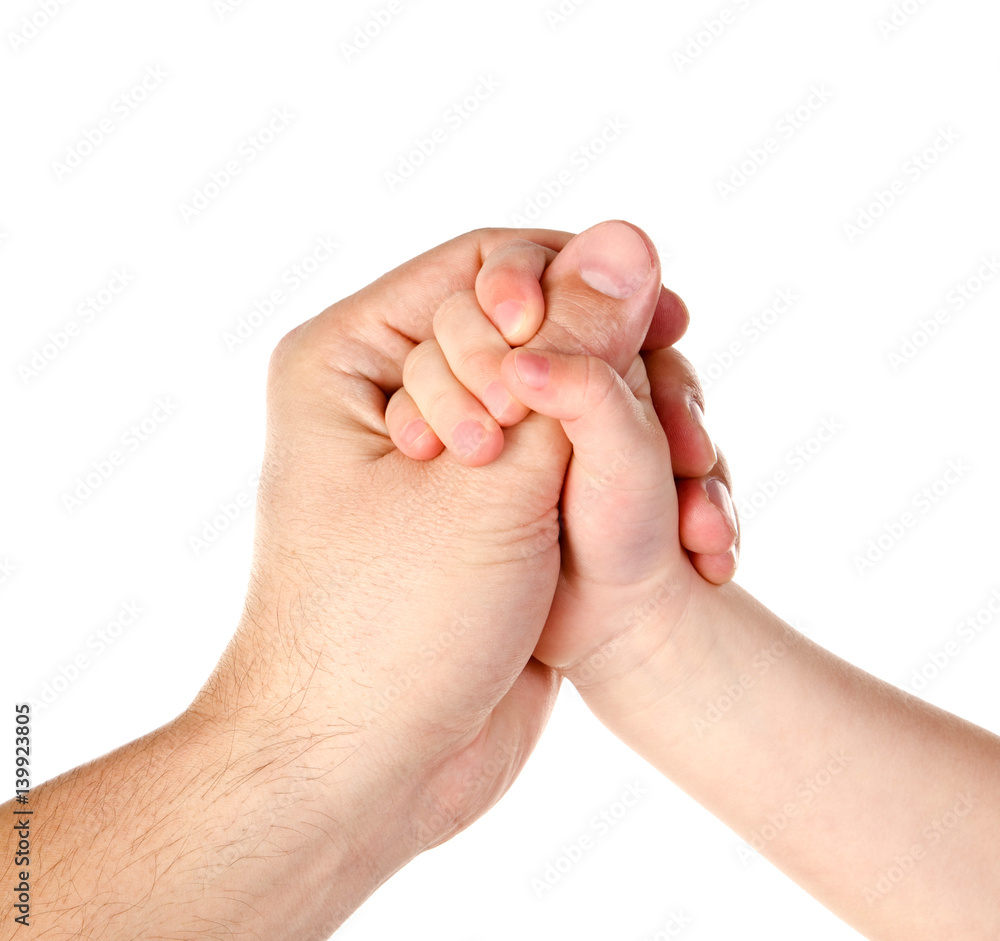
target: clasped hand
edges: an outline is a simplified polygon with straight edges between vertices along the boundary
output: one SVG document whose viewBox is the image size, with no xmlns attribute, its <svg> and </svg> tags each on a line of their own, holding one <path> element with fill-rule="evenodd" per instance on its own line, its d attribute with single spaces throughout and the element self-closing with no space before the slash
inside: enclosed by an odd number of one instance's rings
<svg viewBox="0 0 1000 941">
<path fill-rule="evenodd" d="M 408 819 L 399 860 L 448 838 L 482 814 L 510 786 L 541 734 L 563 675 L 596 692 L 618 682 L 664 642 L 662 624 L 680 623 L 694 585 L 729 580 L 736 564 L 736 528 L 728 498 L 728 474 L 702 424 L 701 393 L 692 366 L 670 347 L 687 329 L 687 311 L 680 299 L 662 286 L 658 255 L 646 234 L 622 222 L 608 222 L 575 236 L 551 231 L 481 230 L 462 236 L 410 261 L 290 332 L 276 348 L 269 370 L 267 444 L 260 484 L 253 573 L 241 627 L 193 710 L 215 727 L 266 728 L 268 741 L 308 743 L 311 766 L 325 762 L 367 781 Z"/>
</svg>

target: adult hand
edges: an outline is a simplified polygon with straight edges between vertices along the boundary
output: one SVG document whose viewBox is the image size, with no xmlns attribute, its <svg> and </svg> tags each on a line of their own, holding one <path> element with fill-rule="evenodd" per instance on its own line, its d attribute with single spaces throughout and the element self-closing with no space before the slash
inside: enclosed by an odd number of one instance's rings
<svg viewBox="0 0 1000 941">
<path fill-rule="evenodd" d="M 505 453 L 489 468 L 470 468 L 447 456 L 419 465 L 395 450 L 384 423 L 387 398 L 400 388 L 406 354 L 431 336 L 435 312 L 444 304 L 471 303 L 478 276 L 495 251 L 517 237 L 561 254 L 545 269 L 543 339 L 562 349 L 570 342 L 620 365 L 630 362 L 647 331 L 663 345 L 683 334 L 687 314 L 677 297 L 661 289 L 655 252 L 644 236 L 619 223 L 572 238 L 563 232 L 486 230 L 468 234 L 417 258 L 293 331 L 278 345 L 269 372 L 267 443 L 259 493 L 254 563 L 245 609 L 235 638 L 193 706 L 165 727 L 32 790 L 34 838 L 45 847 L 46 865 L 32 886 L 67 935 L 133 938 L 139 933 L 191 937 L 237 928 L 274 938 L 326 938 L 394 869 L 475 819 L 510 785 L 540 733 L 556 693 L 556 673 L 530 658 L 553 596 L 559 564 L 557 507 L 570 448 L 557 423 L 533 414 L 509 431 Z M 513 252 L 494 272 L 521 286 L 531 280 Z M 632 293 L 614 298 L 586 282 L 613 288 L 615 272 Z M 617 252 L 637 261 L 631 272 Z"/>
<path fill-rule="evenodd" d="M 346 750 L 352 775 L 378 782 L 412 822 L 399 850 L 407 857 L 456 833 L 493 803 L 516 776 L 543 727 L 557 689 L 556 674 L 531 658 L 554 594 L 560 564 L 558 508 L 570 447 L 557 422 L 533 414 L 508 430 L 503 454 L 488 467 L 469 468 L 447 453 L 427 463 L 413 463 L 393 445 L 385 425 L 386 399 L 401 389 L 403 362 L 416 345 L 433 360 L 433 318 L 482 316 L 474 288 L 485 257 L 511 242 L 514 232 L 489 230 L 464 236 L 415 259 L 288 334 L 274 353 L 269 374 L 267 447 L 260 483 L 253 574 L 240 630 L 193 710 L 218 732 L 262 726 L 274 745 L 308 744 L 311 765 L 338 764 Z M 545 318 L 533 343 L 591 352 L 625 369 L 653 323 L 660 342 L 674 341 L 686 325 L 686 311 L 674 295 L 661 291 L 659 262 L 649 238 L 625 223 L 607 223 L 574 237 L 545 232 L 516 233 L 543 250 L 560 251 L 542 277 Z M 504 434 L 485 416 L 480 443 Z M 523 270 L 524 252 L 506 250 L 505 265 Z"/>
</svg>

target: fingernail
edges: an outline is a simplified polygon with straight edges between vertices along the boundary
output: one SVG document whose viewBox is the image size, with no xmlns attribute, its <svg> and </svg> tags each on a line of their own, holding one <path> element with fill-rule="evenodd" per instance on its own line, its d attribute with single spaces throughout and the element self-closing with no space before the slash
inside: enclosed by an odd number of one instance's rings
<svg viewBox="0 0 1000 941">
<path fill-rule="evenodd" d="M 492 381 L 485 389 L 483 395 L 483 404 L 495 419 L 500 420 L 513 399 L 502 382 Z"/>
<path fill-rule="evenodd" d="M 704 413 L 700 405 L 696 399 L 692 398 L 689 401 L 689 410 L 693 421 L 702 428 L 704 432 L 704 436 L 711 450 L 711 459 L 713 468 L 718 460 L 718 456 L 711 436 L 708 432 L 706 425 Z"/>
<path fill-rule="evenodd" d="M 495 306 L 494 315 L 495 324 L 504 336 L 512 336 L 516 334 L 524 322 L 526 315 L 526 308 L 524 302 L 515 300 L 506 300 Z"/>
<path fill-rule="evenodd" d="M 722 480 L 715 478 L 710 478 L 706 483 L 706 491 L 710 500 L 724 515 L 734 537 L 738 534 L 735 510 L 728 489 Z"/>
<path fill-rule="evenodd" d="M 459 423 L 455 428 L 453 434 L 453 445 L 456 451 L 464 456 L 470 456 L 478 449 L 485 437 L 485 430 L 479 421 L 470 420 Z"/>
<path fill-rule="evenodd" d="M 401 439 L 403 444 L 409 448 L 413 446 L 419 438 L 423 436 L 429 429 L 427 422 L 422 419 L 413 419 L 406 425 L 401 433 Z"/>
<path fill-rule="evenodd" d="M 550 363 L 546 358 L 519 348 L 515 353 L 514 360 L 515 369 L 520 380 L 531 389 L 542 389 L 547 385 L 550 372 Z"/>
<path fill-rule="evenodd" d="M 622 222 L 609 222 L 598 226 L 583 235 L 579 263 L 581 276 L 588 285 L 606 295 L 616 298 L 630 297 L 646 282 L 652 269 L 652 262 L 646 244 L 634 229 Z"/>
</svg>

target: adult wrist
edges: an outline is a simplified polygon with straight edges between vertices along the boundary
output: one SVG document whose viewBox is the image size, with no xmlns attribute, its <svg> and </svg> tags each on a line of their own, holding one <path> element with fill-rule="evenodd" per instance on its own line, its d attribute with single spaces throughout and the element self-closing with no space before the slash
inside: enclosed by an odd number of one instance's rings
<svg viewBox="0 0 1000 941">
<path fill-rule="evenodd" d="M 202 776 L 209 784 L 196 803 L 213 808 L 203 827 L 204 851 L 193 867 L 203 895 L 219 898 L 246 897 L 248 885 L 258 889 L 266 923 L 257 933 L 273 939 L 326 938 L 388 878 L 427 847 L 411 823 L 419 803 L 419 788 L 411 768 L 389 767 L 378 757 L 369 733 L 308 731 L 243 712 L 237 716 L 218 713 L 199 700 L 173 723 L 172 736 L 185 738 L 188 759 L 203 769 Z"/>
</svg>

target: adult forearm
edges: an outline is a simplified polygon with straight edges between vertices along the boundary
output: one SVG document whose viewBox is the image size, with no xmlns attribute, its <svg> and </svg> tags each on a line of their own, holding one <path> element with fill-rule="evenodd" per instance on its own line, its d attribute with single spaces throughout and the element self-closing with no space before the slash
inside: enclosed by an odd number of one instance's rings
<svg viewBox="0 0 1000 941">
<path fill-rule="evenodd" d="M 31 928 L 44 938 L 134 939 L 152 937 L 187 939 L 233 937 L 325 939 L 374 889 L 416 852 L 399 809 L 404 801 L 394 778 L 379 786 L 350 736 L 273 735 L 264 722 L 224 720 L 190 711 L 155 732 L 36 788 L 31 794 L 32 874 Z M 6 917 L 1 937 L 15 937 L 20 926 Z M 3 885 L 10 887 L 18 867 L 8 868 Z M 14 808 L 9 804 L 2 809 L 9 820 Z"/>
<path fill-rule="evenodd" d="M 694 602 L 685 626 L 671 634 L 659 627 L 668 640 L 639 668 L 609 685 L 583 691 L 595 713 L 616 733 L 829 908 L 870 937 L 882 939 L 949 937 L 996 939 L 1000 921 L 1000 738 L 871 677 L 807 640 L 735 586 L 702 592 Z"/>
</svg>

